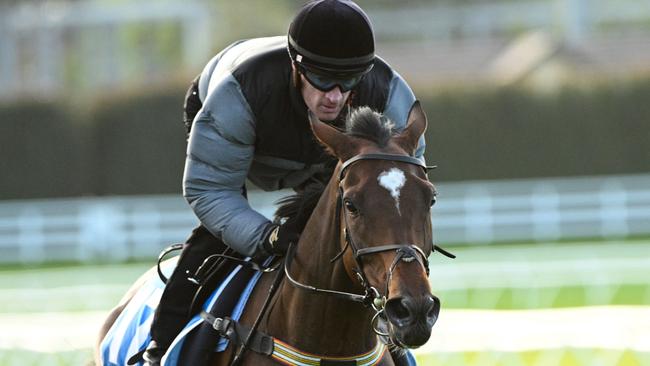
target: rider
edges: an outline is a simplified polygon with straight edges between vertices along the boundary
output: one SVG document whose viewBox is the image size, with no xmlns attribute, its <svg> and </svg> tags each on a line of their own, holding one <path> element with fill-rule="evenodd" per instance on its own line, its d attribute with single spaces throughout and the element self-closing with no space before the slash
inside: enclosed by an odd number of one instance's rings
<svg viewBox="0 0 650 366">
<path fill-rule="evenodd" d="M 255 258 L 285 254 L 289 243 L 297 241 L 298 233 L 293 228 L 273 223 L 248 205 L 244 187 L 246 179 L 266 191 L 288 188 L 300 189 L 315 181 L 327 182 L 332 173 L 331 159 L 313 136 L 308 118 L 308 110 L 320 120 L 342 127 L 350 108 L 366 104 L 391 119 L 398 130 L 404 127 L 411 107 L 415 101 L 414 94 L 402 78 L 385 62 L 376 56 L 373 31 L 368 17 L 358 5 L 348 0 L 316 0 L 303 6 L 291 23 L 287 36 L 252 39 L 236 42 L 214 56 L 190 87 L 184 105 L 189 137 L 182 192 L 201 223 L 188 239 L 175 269 L 168 281 L 155 315 L 151 330 L 152 341 L 143 356 L 149 365 L 157 365 L 165 351 L 185 324 L 192 299 L 197 287 L 187 279 L 209 255 L 222 252 L 225 245 L 241 254 Z M 416 155 L 421 158 L 424 150 L 423 138 Z"/>
</svg>

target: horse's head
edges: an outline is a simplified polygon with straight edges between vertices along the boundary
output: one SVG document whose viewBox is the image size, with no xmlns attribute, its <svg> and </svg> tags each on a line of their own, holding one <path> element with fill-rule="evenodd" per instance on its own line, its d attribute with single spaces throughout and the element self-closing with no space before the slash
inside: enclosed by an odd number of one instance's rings
<svg viewBox="0 0 650 366">
<path fill-rule="evenodd" d="M 367 108 L 362 108 L 354 112 L 348 121 L 346 132 L 342 132 L 320 121 L 312 120 L 312 127 L 315 135 L 340 161 L 331 184 L 338 184 L 339 208 L 338 216 L 344 265 L 351 281 L 360 285 L 371 299 L 372 306 L 382 318 L 387 319 L 387 333 L 395 344 L 412 348 L 421 346 L 429 339 L 432 327 L 437 319 L 440 307 L 440 301 L 432 294 L 428 279 L 428 263 L 427 258 L 433 249 L 430 208 L 435 201 L 435 188 L 427 178 L 424 165 L 412 156 L 426 127 L 426 118 L 419 104 L 415 103 L 409 115 L 407 127 L 399 134 L 394 133 L 392 126 L 385 118 Z"/>
</svg>

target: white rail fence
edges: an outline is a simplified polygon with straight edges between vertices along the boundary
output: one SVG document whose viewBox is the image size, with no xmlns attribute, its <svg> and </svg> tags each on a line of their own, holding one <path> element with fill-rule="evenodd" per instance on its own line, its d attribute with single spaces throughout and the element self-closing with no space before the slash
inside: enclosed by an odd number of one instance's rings
<svg viewBox="0 0 650 366">
<path fill-rule="evenodd" d="M 455 183 L 438 185 L 439 199 L 433 214 L 434 234 L 438 243 L 483 244 L 506 241 L 547 241 L 582 238 L 620 238 L 650 235 L 650 175 L 595 177 L 583 178 Z M 0 263 L 32 263 L 68 260 L 91 261 L 120 261 L 138 258 L 153 258 L 164 246 L 184 240 L 198 222 L 183 199 L 178 196 L 141 196 L 137 197 L 116 197 L 17 201 L 0 203 Z M 252 191 L 249 196 L 254 206 L 267 216 L 273 215 L 273 201 L 289 192 L 264 193 Z"/>
</svg>

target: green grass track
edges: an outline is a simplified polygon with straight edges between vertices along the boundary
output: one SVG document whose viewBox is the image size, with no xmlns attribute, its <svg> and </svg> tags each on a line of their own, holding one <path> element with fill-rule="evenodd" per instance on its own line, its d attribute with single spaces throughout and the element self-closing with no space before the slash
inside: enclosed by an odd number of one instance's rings
<svg viewBox="0 0 650 366">
<path fill-rule="evenodd" d="M 498 339 L 487 342 L 474 342 L 478 333 L 497 338 L 516 328 L 517 319 L 524 319 L 528 325 L 541 328 L 536 330 L 517 329 L 520 335 L 544 334 L 545 321 L 534 322 L 547 311 L 583 311 L 587 315 L 591 311 L 642 311 L 650 310 L 650 239 L 637 239 L 626 241 L 491 245 L 447 248 L 459 257 L 454 260 L 435 254 L 430 257 L 432 290 L 442 299 L 441 319 L 434 331 L 452 330 L 461 349 L 438 347 L 428 344 L 415 353 L 420 365 L 537 366 L 555 365 L 570 366 L 650 365 L 650 341 L 647 348 L 630 338 L 634 346 L 619 342 L 604 344 L 585 345 L 570 341 L 564 346 L 560 337 L 549 336 L 554 342 L 538 342 L 510 350 L 507 345 L 494 347 Z M 30 268 L 10 267 L 0 268 L 0 366 L 45 365 L 85 365 L 91 360 L 90 345 L 94 336 L 94 324 L 69 328 L 75 338 L 87 339 L 87 346 L 78 347 L 64 342 L 31 347 L 39 341 L 23 342 L 20 337 L 29 340 L 29 333 L 12 330 L 23 325 L 27 327 L 61 327 L 100 319 L 121 297 L 137 277 L 153 265 L 154 259 L 149 263 L 44 266 Z M 476 322 L 453 323 L 463 319 L 464 310 L 476 316 L 483 311 L 495 311 L 493 317 L 502 316 L 514 325 L 496 326 L 485 334 L 480 320 Z M 612 331 L 605 322 L 595 333 Z M 430 343 L 441 341 L 434 333 Z M 591 324 L 588 317 L 584 322 L 575 324 Z M 616 329 L 625 336 L 625 328 Z M 585 328 L 585 334 L 595 332 Z M 598 325 L 601 319 L 592 319 Z"/>
</svg>

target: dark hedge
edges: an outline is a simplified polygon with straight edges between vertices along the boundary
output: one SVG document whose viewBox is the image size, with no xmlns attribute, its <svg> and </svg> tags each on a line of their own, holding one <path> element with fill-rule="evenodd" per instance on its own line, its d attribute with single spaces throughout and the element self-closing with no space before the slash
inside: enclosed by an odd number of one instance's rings
<svg viewBox="0 0 650 366">
<path fill-rule="evenodd" d="M 417 93 L 428 114 L 427 159 L 440 167 L 431 177 L 436 181 L 644 173 L 650 172 L 650 80 L 624 84 L 605 84 L 592 89 L 567 88 L 555 94 L 538 94 L 519 89 L 484 89 Z M 180 193 L 186 141 L 181 119 L 184 87 L 176 86 L 165 90 L 97 98 L 93 104 L 81 111 L 63 102 L 24 102 L 0 105 L 0 133 L 1 159 L 0 199 L 55 197 L 85 195 Z"/>
</svg>

